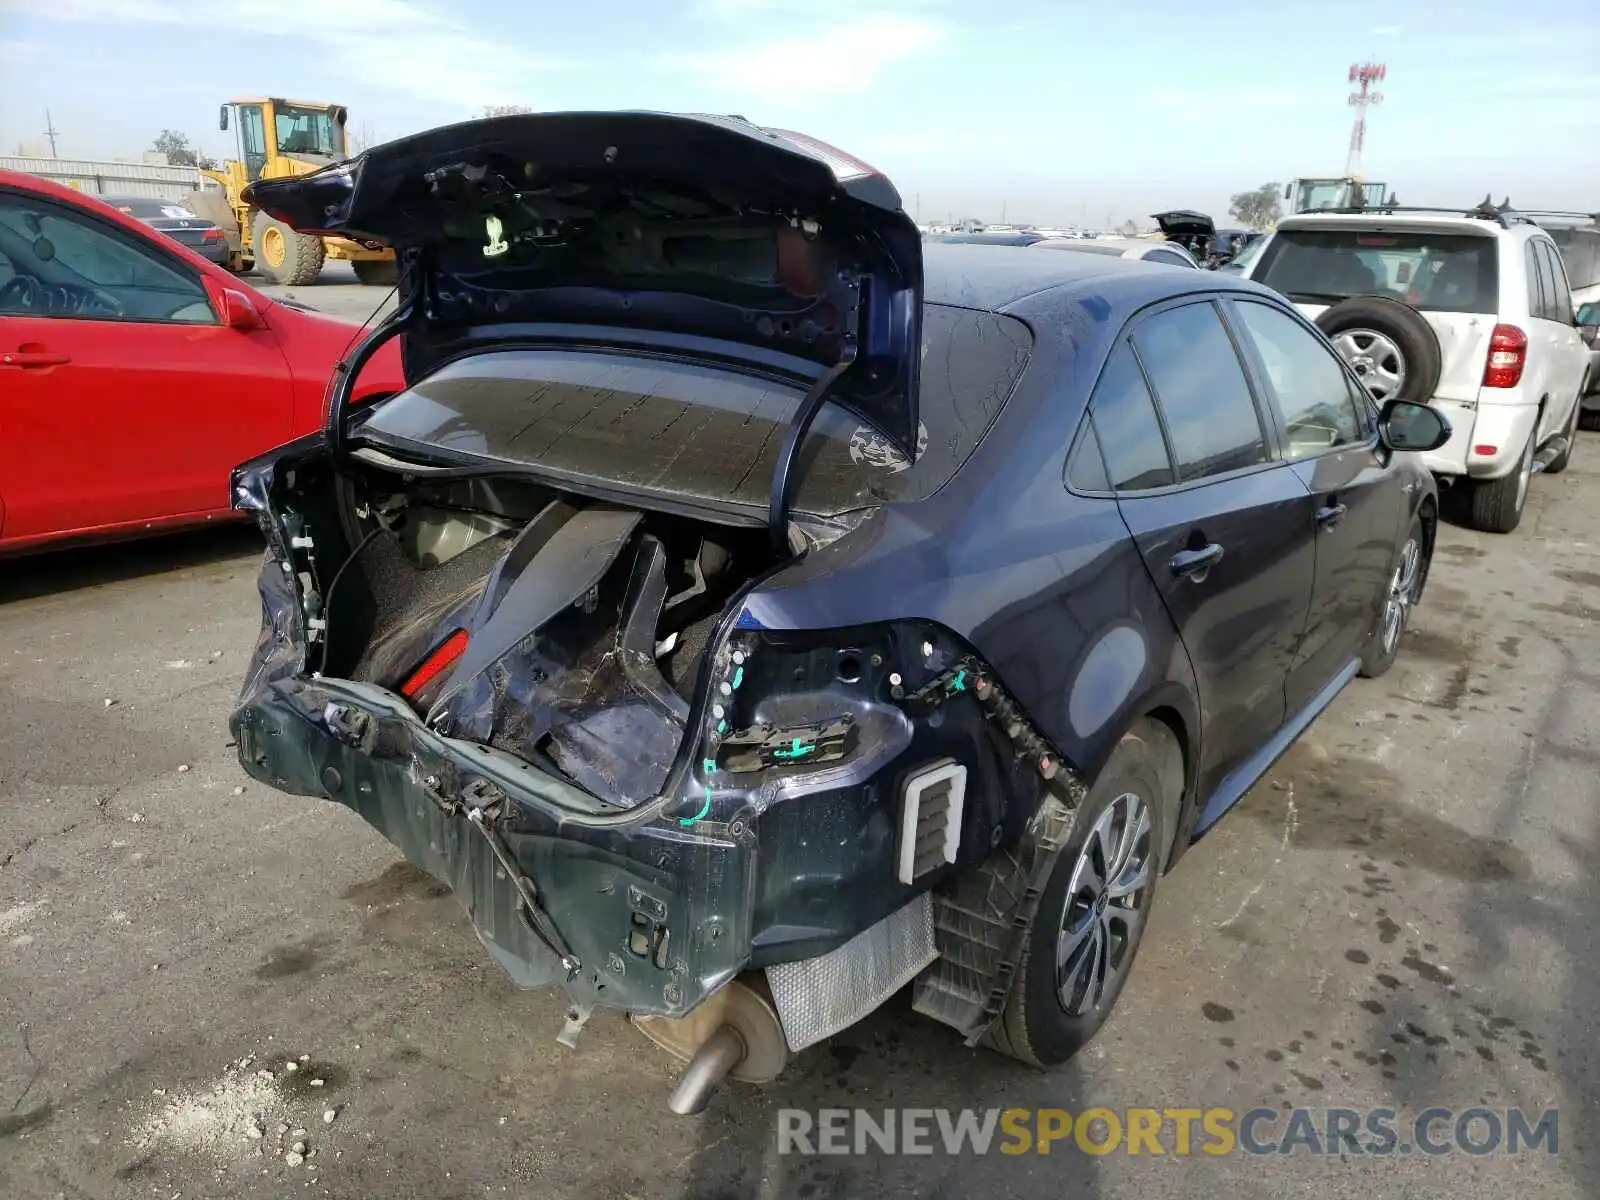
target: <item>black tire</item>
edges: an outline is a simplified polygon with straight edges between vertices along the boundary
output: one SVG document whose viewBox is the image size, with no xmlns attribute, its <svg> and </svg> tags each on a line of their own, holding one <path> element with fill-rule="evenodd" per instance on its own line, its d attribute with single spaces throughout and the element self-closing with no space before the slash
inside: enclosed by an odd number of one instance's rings
<svg viewBox="0 0 1600 1200">
<path fill-rule="evenodd" d="M 1479 481 L 1471 485 L 1471 525 L 1483 532 L 1509 533 L 1515 530 L 1522 517 L 1530 484 L 1525 473 L 1529 470 L 1535 450 L 1536 431 L 1530 431 L 1528 441 L 1518 462 L 1518 466 L 1505 476 L 1498 479 Z"/>
<path fill-rule="evenodd" d="M 1060 851 L 1040 899 L 1006 1007 L 986 1040 L 993 1049 L 1030 1065 L 1049 1068 L 1067 1061 L 1093 1037 L 1110 1013 L 1130 971 L 1144 931 L 1168 845 L 1170 825 L 1175 818 L 1178 798 L 1167 794 L 1178 747 L 1169 730 L 1157 723 L 1144 720 L 1123 736 L 1078 810 L 1072 832 Z M 1088 1011 L 1070 1014 L 1057 991 L 1057 941 L 1068 915 L 1069 887 L 1091 834 L 1098 837 L 1101 819 L 1112 813 L 1111 830 L 1118 828 L 1114 810 L 1128 794 L 1139 798 L 1150 825 L 1134 850 L 1146 857 L 1148 881 L 1136 895 L 1135 918 L 1122 920 L 1126 934 L 1116 950 L 1117 961 L 1110 980 Z M 1121 911 L 1121 905 L 1082 906 L 1082 889 L 1071 899 L 1093 941 L 1095 926 L 1108 929 L 1118 921 L 1115 915 L 1103 924 L 1100 913 Z M 1073 971 L 1074 982 L 1086 982 Z M 1181 758 L 1176 771 L 1181 779 Z"/>
<path fill-rule="evenodd" d="M 1327 308 L 1314 322 L 1336 346 L 1380 403 L 1394 399 L 1425 402 L 1432 398 L 1442 370 L 1442 355 L 1435 331 L 1416 310 L 1398 300 L 1385 296 L 1366 295 L 1350 297 Z M 1373 384 L 1382 363 L 1372 353 L 1359 353 L 1340 343 L 1340 335 L 1352 335 L 1350 340 L 1360 345 L 1362 331 L 1388 339 L 1400 357 L 1399 383 L 1389 395 Z"/>
<path fill-rule="evenodd" d="M 377 260 L 356 260 L 351 263 L 359 283 L 370 286 L 392 286 L 398 282 L 398 270 L 397 263 L 393 258 Z"/>
<path fill-rule="evenodd" d="M 321 239 L 312 235 L 301 234 L 264 213 L 256 213 L 252 226 L 255 269 L 272 283 L 287 286 L 304 286 L 314 283 L 320 274 L 324 263 L 325 249 Z M 282 238 L 282 261 L 273 261 L 267 247 L 271 238 Z"/>
<path fill-rule="evenodd" d="M 1566 440 L 1566 447 L 1543 470 L 1543 474 L 1552 475 L 1562 473 L 1569 465 L 1575 448 L 1581 415 L 1581 395 L 1575 399 L 1572 413 L 1562 435 Z"/>
<path fill-rule="evenodd" d="M 1429 549 L 1421 517 L 1412 517 L 1406 541 L 1401 544 L 1390 573 L 1358 672 L 1363 678 L 1374 679 L 1386 674 L 1397 659 L 1411 613 L 1421 594 L 1429 567 Z M 1388 628 L 1392 605 L 1397 623 L 1391 635 Z"/>
<path fill-rule="evenodd" d="M 1600 409 L 1584 409 L 1580 411 L 1579 428 L 1588 431 L 1600 431 Z"/>
</svg>

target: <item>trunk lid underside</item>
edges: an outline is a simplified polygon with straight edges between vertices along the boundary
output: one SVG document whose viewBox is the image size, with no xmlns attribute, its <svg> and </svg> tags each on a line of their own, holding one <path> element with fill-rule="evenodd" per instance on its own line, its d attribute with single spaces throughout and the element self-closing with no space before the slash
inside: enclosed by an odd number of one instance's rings
<svg viewBox="0 0 1600 1200">
<path fill-rule="evenodd" d="M 478 346 L 544 340 L 672 338 L 692 352 L 742 359 L 806 382 L 826 380 L 828 398 L 871 424 L 908 456 L 916 454 L 922 282 L 921 237 L 890 182 L 871 168 L 799 135 L 759 128 L 741 119 L 636 112 L 544 114 L 477 120 L 402 139 L 313 174 L 252 184 L 249 198 L 270 214 L 304 232 L 388 242 L 402 260 L 403 355 L 408 383 L 424 378 L 443 361 Z"/>
</svg>

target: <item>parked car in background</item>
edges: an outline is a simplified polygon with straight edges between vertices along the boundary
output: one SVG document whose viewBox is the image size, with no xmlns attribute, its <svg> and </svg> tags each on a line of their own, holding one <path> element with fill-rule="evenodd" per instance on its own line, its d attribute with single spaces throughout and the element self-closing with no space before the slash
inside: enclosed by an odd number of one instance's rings
<svg viewBox="0 0 1600 1200">
<path fill-rule="evenodd" d="M 303 231 L 363 230 L 416 257 L 429 303 L 396 334 L 406 338 L 406 391 L 368 405 L 330 401 L 330 428 L 240 466 L 234 493 L 264 529 L 263 634 L 231 722 L 243 770 L 274 789 L 347 805 L 458 896 L 489 952 L 520 986 L 565 989 L 569 1046 L 594 1009 L 619 1010 L 689 1063 L 672 1107 L 695 1112 L 724 1077 L 770 1080 L 795 1053 L 855 1023 L 911 982 L 917 1010 L 1032 1065 L 1065 1062 L 1102 1026 L 1130 973 L 1162 872 L 1228 810 L 1356 674 L 1388 670 L 1428 574 L 1437 520 L 1436 486 L 1414 457 L 1450 436 L 1439 411 L 1398 399 L 1379 407 L 1327 341 L 1276 292 L 1234 278 L 1100 255 L 923 242 L 889 180 L 835 148 L 731 118 L 583 112 L 474 121 L 387 143 L 337 170 L 254 185 L 260 207 Z M 487 245 L 494 249 L 494 314 L 478 303 Z"/>
<path fill-rule="evenodd" d="M 145 222 L 92 196 L 25 174 L 0 170 L 0 555 L 38 550 L 73 540 L 107 540 L 233 517 L 228 475 L 235 463 L 321 426 L 331 371 L 360 331 L 354 325 L 272 300 Z M 360 378 L 362 395 L 399 386 L 399 358 L 391 346 Z"/>
<path fill-rule="evenodd" d="M 1169 241 L 1180 245 L 1198 262 L 1205 262 L 1213 239 L 1217 233 L 1214 222 L 1208 215 L 1192 210 L 1172 210 L 1152 215 L 1164 237 Z"/>
<path fill-rule="evenodd" d="M 1088 253 L 1198 269 L 1199 265 L 1184 247 L 1174 242 L 1132 238 L 1066 239 L 1044 239 L 1031 244 L 1033 248 Z"/>
<path fill-rule="evenodd" d="M 199 216 L 182 203 L 166 199 L 132 196 L 101 196 L 107 204 L 160 232 L 215 264 L 224 265 L 229 261 L 229 250 L 223 233 L 214 223 Z"/>
<path fill-rule="evenodd" d="M 938 234 L 926 236 L 925 240 L 934 243 L 1004 246 L 1027 246 L 1046 240 L 1045 235 L 1037 232 L 1025 231 L 985 231 L 983 232 Z"/>
<path fill-rule="evenodd" d="M 1242 275 L 1283 293 L 1329 337 L 1378 400 L 1402 399 L 1426 402 L 1445 414 L 1455 432 L 1449 443 L 1425 456 L 1428 467 L 1444 481 L 1470 490 L 1470 519 L 1482 531 L 1509 532 L 1519 524 L 1533 474 L 1560 472 L 1570 463 L 1581 413 L 1579 394 L 1588 370 L 1589 351 L 1576 329 L 1572 293 L 1558 249 L 1547 232 L 1522 214 L 1486 207 L 1472 210 L 1391 208 L 1376 211 L 1309 214 L 1284 218 Z"/>
<path fill-rule="evenodd" d="M 1582 402 L 1581 427 L 1591 430 L 1600 430 L 1600 294 L 1578 306 L 1576 318 L 1580 335 L 1589 349 L 1589 365 Z"/>
</svg>

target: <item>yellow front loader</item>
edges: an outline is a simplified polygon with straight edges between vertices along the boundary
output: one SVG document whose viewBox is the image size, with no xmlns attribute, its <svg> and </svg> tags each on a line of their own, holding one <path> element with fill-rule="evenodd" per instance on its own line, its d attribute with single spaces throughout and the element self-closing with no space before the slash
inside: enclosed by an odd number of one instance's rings
<svg viewBox="0 0 1600 1200">
<path fill-rule="evenodd" d="M 253 267 L 273 283 L 301 286 L 315 282 L 326 259 L 350 261 L 360 283 L 386 286 L 396 281 L 394 253 L 379 242 L 364 243 L 344 238 L 322 238 L 298 233 L 243 201 L 242 192 L 253 181 L 308 173 L 347 158 L 346 109 L 341 105 L 268 98 L 239 98 L 221 106 L 219 129 L 235 128 L 238 157 L 225 162 L 220 169 L 200 172 L 219 187 L 202 189 L 191 198 L 197 214 L 211 220 L 222 230 L 231 250 L 230 268 L 242 272 Z"/>
</svg>

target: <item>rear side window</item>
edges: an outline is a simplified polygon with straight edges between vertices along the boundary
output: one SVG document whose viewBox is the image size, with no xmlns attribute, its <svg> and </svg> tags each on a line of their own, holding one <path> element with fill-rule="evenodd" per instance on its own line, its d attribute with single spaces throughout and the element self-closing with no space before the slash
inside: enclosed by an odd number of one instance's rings
<svg viewBox="0 0 1600 1200">
<path fill-rule="evenodd" d="M 1535 319 L 1549 319 L 1554 305 L 1554 291 L 1549 279 L 1546 265 L 1538 251 L 1537 243 L 1531 241 L 1525 245 L 1529 316 Z"/>
<path fill-rule="evenodd" d="M 1190 481 L 1245 468 L 1267 460 L 1270 452 L 1240 359 L 1214 305 L 1199 303 L 1162 311 L 1138 323 L 1132 339 L 1163 416 L 1181 481 Z"/>
<path fill-rule="evenodd" d="M 1122 492 L 1171 486 L 1175 477 L 1154 405 L 1137 362 L 1126 340 L 1115 348 L 1096 387 L 1091 403 L 1093 426 L 1099 440 L 1112 487 Z"/>
<path fill-rule="evenodd" d="M 1080 492 L 1101 493 L 1113 490 L 1106 469 L 1092 421 L 1085 421 L 1081 428 L 1068 459 L 1067 478 L 1069 486 Z"/>
<path fill-rule="evenodd" d="M 1356 294 L 1375 294 L 1393 297 L 1421 310 L 1495 315 L 1498 311 L 1497 241 L 1491 236 L 1368 229 L 1340 230 L 1280 229 L 1263 251 L 1253 278 L 1298 302 L 1332 303 Z"/>
<path fill-rule="evenodd" d="M 1551 243 L 1540 240 L 1534 244 L 1550 286 L 1551 293 L 1546 314 L 1548 319 L 1570 325 L 1574 320 L 1571 298 L 1571 288 L 1558 253 Z"/>
</svg>

